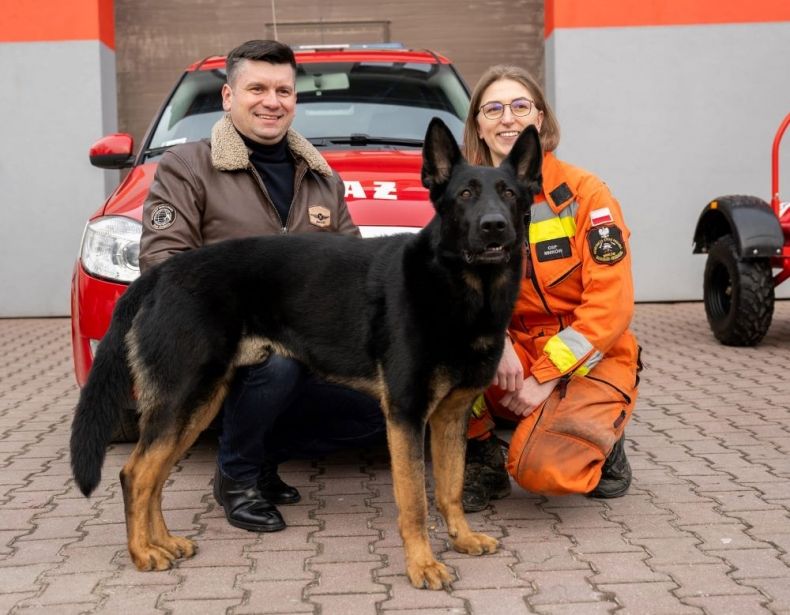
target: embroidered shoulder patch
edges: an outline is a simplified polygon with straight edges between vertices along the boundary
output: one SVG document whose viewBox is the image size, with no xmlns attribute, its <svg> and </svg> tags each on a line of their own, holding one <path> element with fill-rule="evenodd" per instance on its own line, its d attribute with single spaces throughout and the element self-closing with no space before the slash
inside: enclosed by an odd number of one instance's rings
<svg viewBox="0 0 790 615">
<path fill-rule="evenodd" d="M 158 230 L 166 229 L 173 225 L 176 219 L 176 211 L 172 206 L 165 204 L 157 205 L 152 212 L 150 218 L 151 225 L 153 229 Z"/>
<path fill-rule="evenodd" d="M 612 265 L 618 262 L 624 258 L 626 254 L 625 245 L 622 236 L 622 231 L 615 225 L 593 227 L 587 234 L 587 239 L 591 255 L 596 262 L 602 264 Z"/>
<path fill-rule="evenodd" d="M 309 219 L 310 223 L 320 228 L 325 228 L 330 226 L 331 222 L 331 213 L 329 209 L 321 205 L 316 205 L 308 207 Z"/>
</svg>

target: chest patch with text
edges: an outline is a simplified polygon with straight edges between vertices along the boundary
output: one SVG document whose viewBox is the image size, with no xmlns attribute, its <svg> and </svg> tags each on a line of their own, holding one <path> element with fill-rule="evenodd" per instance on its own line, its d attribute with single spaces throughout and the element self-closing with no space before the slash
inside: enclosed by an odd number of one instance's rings
<svg viewBox="0 0 790 615">
<path fill-rule="evenodd" d="M 596 262 L 602 264 L 612 265 L 618 262 L 624 258 L 626 254 L 625 245 L 622 236 L 622 231 L 615 225 L 608 225 L 594 227 L 587 233 L 587 239 L 591 255 Z"/>
<path fill-rule="evenodd" d="M 567 258 L 571 256 L 571 245 L 568 237 L 560 237 L 554 239 L 542 241 L 535 244 L 535 253 L 539 262 L 543 262 L 558 259 Z"/>
</svg>

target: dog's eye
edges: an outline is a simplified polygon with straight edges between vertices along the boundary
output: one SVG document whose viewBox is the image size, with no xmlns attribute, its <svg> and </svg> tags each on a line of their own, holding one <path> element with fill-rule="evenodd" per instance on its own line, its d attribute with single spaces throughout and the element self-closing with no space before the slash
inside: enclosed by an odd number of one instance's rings
<svg viewBox="0 0 790 615">
<path fill-rule="evenodd" d="M 470 189 L 465 189 L 460 193 L 460 197 L 464 199 L 468 199 L 472 197 L 472 193 Z"/>
<path fill-rule="evenodd" d="M 503 190 L 503 196 L 507 198 L 513 198 L 515 197 L 515 193 L 512 189 L 508 188 L 507 188 Z"/>
</svg>

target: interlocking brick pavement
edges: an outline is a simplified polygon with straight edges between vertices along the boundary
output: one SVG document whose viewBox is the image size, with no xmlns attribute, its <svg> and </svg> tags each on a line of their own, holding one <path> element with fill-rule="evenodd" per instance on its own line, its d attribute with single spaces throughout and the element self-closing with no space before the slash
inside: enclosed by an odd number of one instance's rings
<svg viewBox="0 0 790 615">
<path fill-rule="evenodd" d="M 406 581 L 386 451 L 349 451 L 325 459 L 285 463 L 282 477 L 302 490 L 302 502 L 281 509 L 290 528 L 283 532 L 257 535 L 230 527 L 210 495 L 216 446 L 211 436 L 203 437 L 176 468 L 166 488 L 163 507 L 171 528 L 198 540 L 200 553 L 167 573 L 140 573 L 133 568 L 126 551 L 122 500 L 117 475 L 132 447 L 114 444 L 109 451 L 100 487 L 91 499 L 82 498 L 71 480 L 67 447 L 71 414 L 78 394 L 72 369 L 67 319 L 0 319 L 0 613 L 151 613 L 277 613 L 410 615 L 459 614 L 740 613 L 790 613 L 790 301 L 781 301 L 768 337 L 757 349 L 722 348 L 711 338 L 701 303 L 637 305 L 634 327 L 644 348 L 645 369 L 634 419 L 627 431 L 629 456 L 636 475 L 630 493 L 620 500 L 602 501 L 580 497 L 541 497 L 515 488 L 512 496 L 469 518 L 475 528 L 501 538 L 499 553 L 478 559 L 448 551 L 446 527 L 431 507 L 430 534 L 433 548 L 458 577 L 451 591 L 416 591 Z"/>
</svg>

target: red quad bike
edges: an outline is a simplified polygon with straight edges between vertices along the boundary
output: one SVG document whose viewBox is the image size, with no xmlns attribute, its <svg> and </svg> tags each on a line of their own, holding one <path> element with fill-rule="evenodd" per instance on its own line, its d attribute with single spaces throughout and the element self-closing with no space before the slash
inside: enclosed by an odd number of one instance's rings
<svg viewBox="0 0 790 615">
<path fill-rule="evenodd" d="M 770 205 L 758 197 L 741 195 L 729 195 L 712 200 L 702 212 L 695 231 L 693 253 L 708 253 L 704 276 L 704 302 L 707 318 L 715 337 L 723 344 L 733 346 L 754 346 L 763 339 L 771 323 L 774 307 L 774 288 L 790 277 L 790 202 L 781 202 L 779 194 L 779 148 L 782 138 L 790 123 L 790 113 L 782 121 L 775 136 L 772 149 L 772 180 Z M 773 269 L 780 270 L 774 275 Z"/>
</svg>

